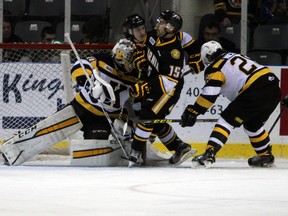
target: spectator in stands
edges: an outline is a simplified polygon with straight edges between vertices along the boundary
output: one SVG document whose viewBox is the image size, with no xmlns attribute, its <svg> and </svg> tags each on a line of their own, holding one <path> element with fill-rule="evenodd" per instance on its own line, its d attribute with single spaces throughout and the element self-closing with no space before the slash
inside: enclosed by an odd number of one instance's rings
<svg viewBox="0 0 288 216">
<path fill-rule="evenodd" d="M 60 62 L 60 54 L 55 51 L 56 50 L 40 49 L 39 50 L 35 50 L 32 52 L 31 53 L 31 58 L 33 62 L 48 62 L 55 63 Z M 41 32 L 41 36 L 42 40 L 41 43 L 46 44 L 51 44 L 54 39 L 55 41 L 56 37 L 56 30 L 54 27 L 50 26 L 47 26 L 43 28 Z"/>
<path fill-rule="evenodd" d="M 85 37 L 81 39 L 79 43 L 84 44 L 103 43 L 107 42 L 104 37 L 104 27 L 102 21 L 103 20 L 98 17 L 97 18 L 93 18 L 89 20 L 86 22 L 85 23 L 82 28 L 82 32 L 84 36 Z"/>
<path fill-rule="evenodd" d="M 12 22 L 6 17 L 4 17 L 3 20 L 3 43 L 23 43 L 23 40 L 18 36 L 13 33 L 13 31 Z M 3 50 L 3 61 L 6 62 L 16 62 L 20 61 L 23 62 L 28 60 L 28 58 L 24 55 L 26 55 L 26 51 L 24 50 L 18 50 L 7 49 Z"/>
<path fill-rule="evenodd" d="M 226 26 L 228 26 L 232 24 L 240 24 L 241 18 L 241 0 L 214 0 L 214 8 L 215 14 L 217 17 L 221 25 Z M 248 15 L 248 21 L 247 19 L 250 36 L 249 34 L 249 37 L 250 47 L 253 47 L 253 37 L 255 29 L 258 26 L 259 20 L 258 21 L 259 15 L 259 1 L 262 1 L 260 0 L 247 0 L 248 2 L 248 7 L 247 11 Z"/>
<path fill-rule="evenodd" d="M 11 42 L 19 43 L 23 43 L 23 40 L 18 36 L 13 33 L 12 29 L 12 25 L 11 21 L 7 18 L 4 18 L 3 21 L 3 43 L 13 43 Z"/>
<path fill-rule="evenodd" d="M 228 52 L 235 52 L 236 50 L 236 44 L 231 41 L 225 38 L 220 36 L 221 27 L 216 15 L 212 14 L 206 14 L 201 18 L 200 23 L 198 35 L 198 42 L 201 47 L 204 43 L 205 43 L 212 40 L 219 42 L 223 48 L 224 49 Z"/>
<path fill-rule="evenodd" d="M 214 8 L 215 14 L 222 25 L 225 26 L 233 24 L 239 24 L 241 19 L 241 0 L 233 0 L 235 1 L 227 0 L 214 0 Z M 255 20 L 255 16 L 257 13 L 258 5 L 258 1 L 256 0 L 248 0 L 248 14 L 249 26 L 254 25 L 256 25 Z"/>
<path fill-rule="evenodd" d="M 288 23 L 288 11 L 284 4 L 282 0 L 264 0 L 261 5 L 261 10 L 259 20 L 260 24 L 283 24 Z"/>
<path fill-rule="evenodd" d="M 50 26 L 47 26 L 43 28 L 41 32 L 42 43 L 52 43 L 53 40 L 56 40 L 56 31 L 54 27 Z"/>
</svg>

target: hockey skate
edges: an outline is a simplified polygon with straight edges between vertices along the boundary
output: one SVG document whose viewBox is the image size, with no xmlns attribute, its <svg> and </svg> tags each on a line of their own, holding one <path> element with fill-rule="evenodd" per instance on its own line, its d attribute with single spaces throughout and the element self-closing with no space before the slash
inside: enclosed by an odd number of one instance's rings
<svg viewBox="0 0 288 216">
<path fill-rule="evenodd" d="M 178 146 L 173 155 L 169 160 L 169 163 L 173 165 L 179 165 L 188 159 L 197 152 L 197 150 L 192 148 L 191 147 L 189 144 L 182 142 L 178 145 Z"/>
<path fill-rule="evenodd" d="M 141 160 L 140 162 L 141 158 L 140 159 L 141 155 L 141 151 L 139 151 L 132 149 L 128 159 L 129 161 L 128 168 L 131 168 L 132 167 L 141 165 Z"/>
<path fill-rule="evenodd" d="M 271 167 L 273 165 L 274 161 L 274 157 L 271 152 L 272 151 L 272 147 L 270 145 L 270 147 L 267 154 L 263 155 L 257 155 L 252 157 L 248 159 L 248 162 L 249 166 L 258 167 Z"/>
<path fill-rule="evenodd" d="M 193 158 L 192 161 L 192 166 L 195 167 L 201 167 L 210 168 L 213 162 L 214 164 L 215 160 L 215 155 L 216 153 L 214 148 L 210 148 L 206 150 L 206 152 L 200 155 Z"/>
</svg>

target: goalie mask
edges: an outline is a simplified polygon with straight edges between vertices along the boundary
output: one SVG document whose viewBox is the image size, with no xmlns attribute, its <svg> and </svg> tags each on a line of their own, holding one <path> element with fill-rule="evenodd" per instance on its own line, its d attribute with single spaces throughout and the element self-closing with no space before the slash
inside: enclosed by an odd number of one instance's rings
<svg viewBox="0 0 288 216">
<path fill-rule="evenodd" d="M 115 63 L 116 63 L 117 69 L 121 69 L 129 73 L 133 70 L 133 63 L 134 57 L 133 59 L 133 54 L 136 48 L 135 44 L 134 43 L 127 39 L 122 39 L 113 47 L 112 51 L 112 55 Z"/>
<path fill-rule="evenodd" d="M 170 10 L 164 10 L 157 19 L 157 22 L 160 22 L 160 19 L 164 20 L 167 24 L 166 25 L 166 29 L 168 29 L 172 31 L 171 33 L 175 33 L 179 31 L 182 27 L 183 21 L 181 16 L 175 12 Z"/>
<path fill-rule="evenodd" d="M 222 54 L 224 53 L 221 44 L 215 41 L 210 41 L 205 43 L 204 43 L 201 48 L 201 58 L 205 66 L 209 66 L 212 62 Z"/>
</svg>

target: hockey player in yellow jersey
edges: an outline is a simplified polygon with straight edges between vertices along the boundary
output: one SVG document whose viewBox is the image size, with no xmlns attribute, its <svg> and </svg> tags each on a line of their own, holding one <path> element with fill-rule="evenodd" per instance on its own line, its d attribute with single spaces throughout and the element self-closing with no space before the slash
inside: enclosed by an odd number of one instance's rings
<svg viewBox="0 0 288 216">
<path fill-rule="evenodd" d="M 80 87 L 80 92 L 76 94 L 75 98 L 61 110 L 36 124 L 21 133 L 17 134 L 6 141 L 1 147 L 2 153 L 8 165 L 19 165 L 61 141 L 67 138 L 76 132 L 82 130 L 84 135 L 84 139 L 108 140 L 108 138 L 111 133 L 111 125 L 107 117 L 113 120 L 124 116 L 126 112 L 122 110 L 125 101 L 129 98 L 129 90 L 131 85 L 136 83 L 138 79 L 133 68 L 133 53 L 135 49 L 135 45 L 130 41 L 126 39 L 121 39 L 114 47 L 111 54 L 103 54 L 90 57 L 86 60 L 82 59 L 83 66 L 88 74 L 86 77 L 84 70 L 80 65 L 80 62 L 76 62 L 73 66 L 71 72 L 74 79 Z"/>
<path fill-rule="evenodd" d="M 138 77 L 137 73 L 133 68 L 133 53 L 136 47 L 132 42 L 126 39 L 121 39 L 114 47 L 112 51 L 112 56 L 109 54 L 98 54 L 89 57 L 85 60 L 81 60 L 87 72 L 93 77 L 93 69 L 97 69 L 100 75 L 112 88 L 116 101 L 112 103 L 110 94 L 105 87 L 99 83 L 100 86 L 98 91 L 98 82 L 96 81 L 94 96 L 89 90 L 89 83 L 82 68 L 77 60 L 71 69 L 72 77 L 80 87 L 80 92 L 76 95 L 74 100 L 71 102 L 77 114 L 80 118 L 83 124 L 82 130 L 84 134 L 84 139 L 108 139 L 110 132 L 110 126 L 103 112 L 103 107 L 112 120 L 116 119 L 120 117 L 125 118 L 127 114 L 123 108 L 125 102 L 129 97 L 129 91 L 130 86 L 138 81 Z"/>
<path fill-rule="evenodd" d="M 208 167 L 215 162 L 215 154 L 222 148 L 226 142 L 232 129 L 243 125 L 244 130 L 249 138 L 251 144 L 257 155 L 248 159 L 249 166 L 268 166 L 274 163 L 274 156 L 272 155 L 269 135 L 263 127 L 264 124 L 279 103 L 281 96 L 279 85 L 279 80 L 275 74 L 267 67 L 261 65 L 245 56 L 234 53 L 225 53 L 220 44 L 215 41 L 211 41 L 204 44 L 201 48 L 201 57 L 206 67 L 205 72 L 205 77 L 206 83 L 201 94 L 197 99 L 193 105 L 188 105 L 181 117 L 182 121 L 180 124 L 184 127 L 194 125 L 198 115 L 203 114 L 211 107 L 220 94 L 228 98 L 231 102 L 221 114 L 212 132 L 208 141 L 205 153 L 193 158 L 192 162 L 197 166 L 204 166 Z"/>
</svg>

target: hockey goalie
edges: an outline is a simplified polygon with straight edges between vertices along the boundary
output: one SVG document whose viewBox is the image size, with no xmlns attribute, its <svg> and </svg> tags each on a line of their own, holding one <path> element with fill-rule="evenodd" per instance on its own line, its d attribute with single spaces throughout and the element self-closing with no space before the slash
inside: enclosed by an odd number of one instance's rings
<svg viewBox="0 0 288 216">
<path fill-rule="evenodd" d="M 131 128 L 128 127 L 123 131 L 124 124 L 123 119 L 127 119 L 127 110 L 122 108 L 129 97 L 129 87 L 138 81 L 138 76 L 133 67 L 133 54 L 135 46 L 132 42 L 126 39 L 121 39 L 114 47 L 112 51 L 112 55 L 106 54 L 97 55 L 76 62 L 71 68 L 72 77 L 79 87 L 80 91 L 76 94 L 75 98 L 61 110 L 53 115 L 43 120 L 21 133 L 17 134 L 5 141 L 1 148 L 5 160 L 7 165 L 19 165 L 56 144 L 64 140 L 80 130 L 82 131 L 85 145 L 81 147 L 72 149 L 71 155 L 73 159 L 78 159 L 91 157 L 98 158 L 93 163 L 97 166 L 105 166 L 121 164 L 125 161 L 120 158 L 120 154 L 127 158 L 126 152 L 129 151 L 130 143 L 126 141 L 131 138 Z M 112 140 L 110 134 L 114 134 Z"/>
</svg>

